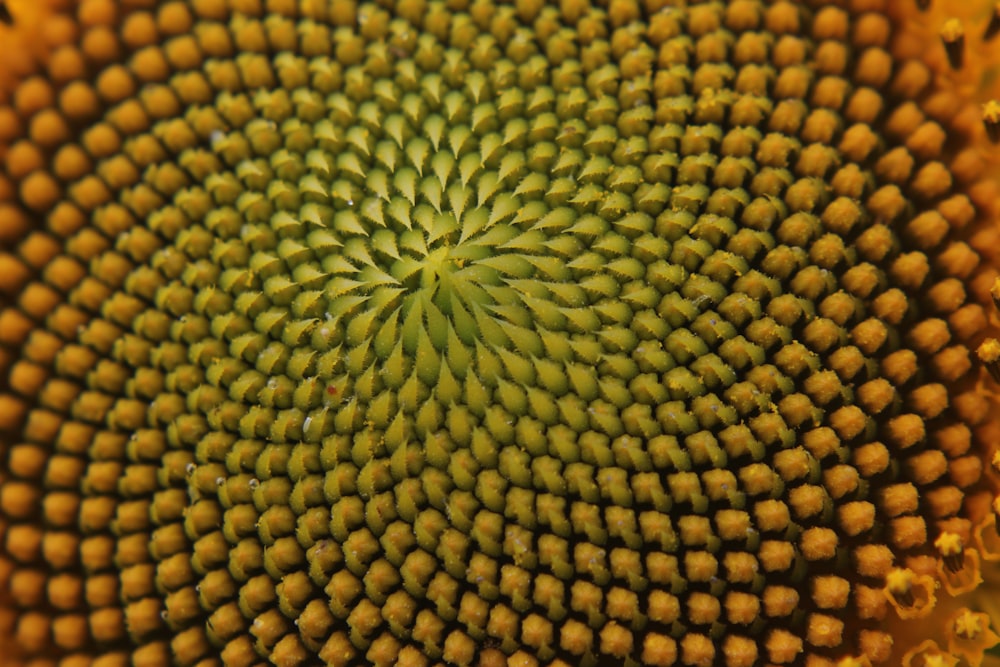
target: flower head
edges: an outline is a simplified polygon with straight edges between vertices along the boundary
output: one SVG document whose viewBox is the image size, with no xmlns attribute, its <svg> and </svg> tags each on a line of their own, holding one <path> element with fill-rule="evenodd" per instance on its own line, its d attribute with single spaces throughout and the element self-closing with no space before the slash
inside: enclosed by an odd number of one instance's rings
<svg viewBox="0 0 1000 667">
<path fill-rule="evenodd" d="M 992 15 L 907 14 L 908 0 L 837 3 L 560 1 L 135 0 L 37 4 L 8 0 L 0 36 L 24 47 L 0 54 L 0 242 L 0 639 L 16 664 L 417 665 L 753 665 L 977 667 L 997 640 L 988 614 L 1000 542 L 994 517 L 997 427 L 990 376 L 997 374 L 998 232 L 988 62 L 975 56 Z"/>
</svg>

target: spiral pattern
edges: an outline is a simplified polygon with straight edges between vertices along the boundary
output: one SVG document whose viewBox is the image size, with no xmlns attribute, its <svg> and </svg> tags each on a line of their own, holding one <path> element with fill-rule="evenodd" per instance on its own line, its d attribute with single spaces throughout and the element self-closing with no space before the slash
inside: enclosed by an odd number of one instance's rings
<svg viewBox="0 0 1000 667">
<path fill-rule="evenodd" d="M 23 75 L 1 112 L 0 445 L 0 635 L 23 665 L 618 665 L 712 667 L 978 664 L 998 638 L 990 629 L 982 573 L 1000 554 L 992 512 L 996 426 L 980 366 L 996 372 L 993 227 L 963 148 L 962 119 L 938 100 L 928 64 L 897 56 L 883 3 L 647 2 L 345 2 L 213 0 L 114 3 L 92 0 L 44 19 L 12 4 L 12 29 L 40 29 L 46 74 Z"/>
</svg>

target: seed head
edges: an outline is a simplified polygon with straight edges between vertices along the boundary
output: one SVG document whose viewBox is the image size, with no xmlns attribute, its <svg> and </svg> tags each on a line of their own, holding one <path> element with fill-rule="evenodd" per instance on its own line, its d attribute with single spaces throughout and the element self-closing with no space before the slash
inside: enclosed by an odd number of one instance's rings
<svg viewBox="0 0 1000 667">
<path fill-rule="evenodd" d="M 996 335 L 997 257 L 989 158 L 971 144 L 994 129 L 989 103 L 971 115 L 953 101 L 980 62 L 982 31 L 963 14 L 938 22 L 939 3 L 924 3 L 935 52 L 913 54 L 898 10 L 758 2 L 462 2 L 247 1 L 30 3 L 0 2 L 0 75 L 0 594 L 0 640 L 16 663 L 226 664 L 679 665 L 978 665 L 998 639 L 985 612 L 1000 542 L 994 517 L 996 428 L 987 382 L 1000 381 Z"/>
</svg>

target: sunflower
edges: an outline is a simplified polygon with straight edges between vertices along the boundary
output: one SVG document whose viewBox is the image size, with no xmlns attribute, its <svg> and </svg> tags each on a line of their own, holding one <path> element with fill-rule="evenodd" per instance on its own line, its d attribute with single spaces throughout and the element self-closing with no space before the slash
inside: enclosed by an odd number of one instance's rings
<svg viewBox="0 0 1000 667">
<path fill-rule="evenodd" d="M 1000 5 L 929 0 L 559 0 L 120 0 L 6 0 L 0 7 L 0 665 L 42 667 L 208 665 L 803 667 L 995 667 L 1000 571 L 996 382 L 1000 381 L 1000 192 L 998 184 Z"/>
</svg>

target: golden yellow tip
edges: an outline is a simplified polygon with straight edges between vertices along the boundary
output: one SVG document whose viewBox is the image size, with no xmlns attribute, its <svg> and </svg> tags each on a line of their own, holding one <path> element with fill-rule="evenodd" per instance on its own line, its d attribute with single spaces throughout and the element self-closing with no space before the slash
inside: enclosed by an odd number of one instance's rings
<svg viewBox="0 0 1000 667">
<path fill-rule="evenodd" d="M 991 141 L 995 143 L 1000 142 L 1000 103 L 996 100 L 990 100 L 982 105 L 982 118 L 987 131 L 987 134 Z"/>
<path fill-rule="evenodd" d="M 942 650 L 936 642 L 932 640 L 925 640 L 915 647 L 906 652 L 902 658 L 902 663 L 903 667 L 954 667 L 959 663 L 959 658 Z"/>
<path fill-rule="evenodd" d="M 843 658 L 836 662 L 836 667 L 870 667 L 871 664 L 866 655 L 860 658 L 851 656 Z"/>
<path fill-rule="evenodd" d="M 948 532 L 944 532 L 935 540 L 934 544 L 938 551 L 943 556 L 954 556 L 962 553 L 963 547 L 961 537 L 957 534 Z"/>
<path fill-rule="evenodd" d="M 1000 340 L 993 338 L 989 338 L 979 345 L 976 351 L 976 355 L 992 376 L 996 382 L 1000 382 Z"/>
<path fill-rule="evenodd" d="M 899 617 L 906 620 L 923 618 L 927 618 L 934 610 L 937 603 L 937 597 L 934 592 L 938 584 L 933 577 L 927 574 L 919 574 L 908 568 L 893 568 L 885 577 L 884 595 Z"/>
<path fill-rule="evenodd" d="M 886 586 L 888 591 L 893 594 L 902 596 L 909 595 L 912 589 L 915 575 L 911 570 L 896 568 L 890 572 L 886 579 Z"/>
<path fill-rule="evenodd" d="M 965 30 L 962 20 L 953 18 L 945 22 L 940 31 L 941 39 L 947 44 L 952 44 L 964 38 Z"/>
</svg>

